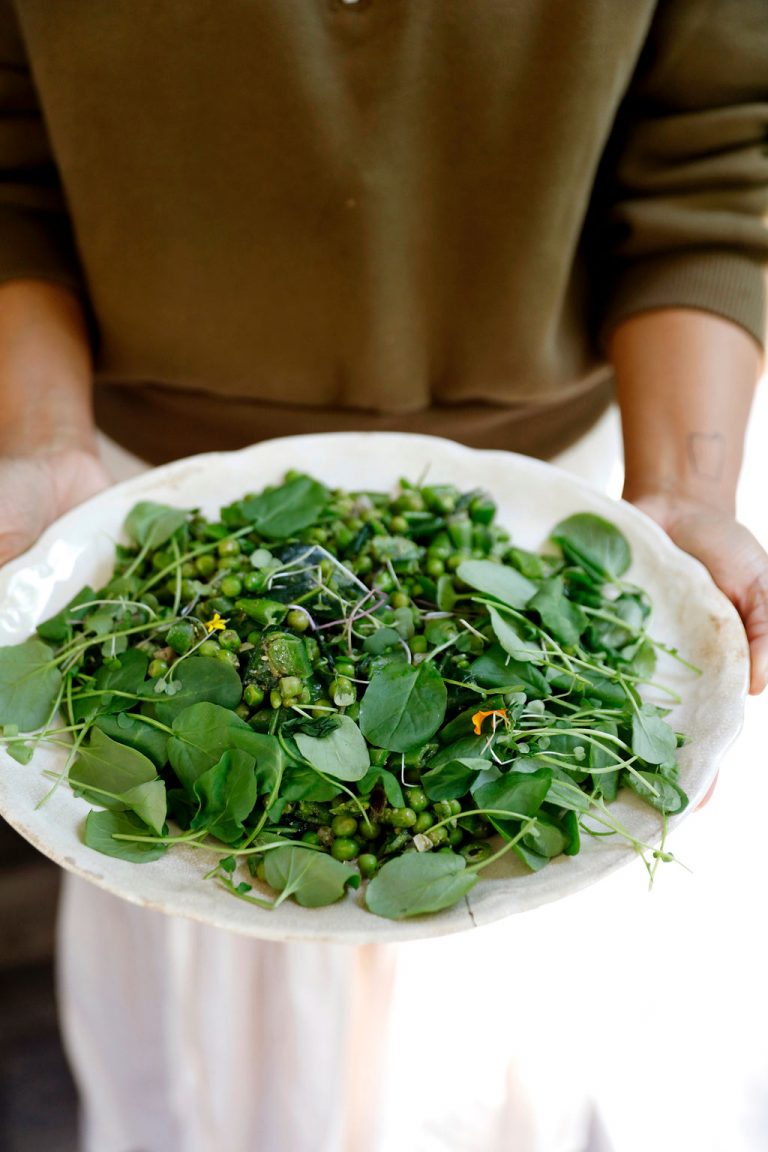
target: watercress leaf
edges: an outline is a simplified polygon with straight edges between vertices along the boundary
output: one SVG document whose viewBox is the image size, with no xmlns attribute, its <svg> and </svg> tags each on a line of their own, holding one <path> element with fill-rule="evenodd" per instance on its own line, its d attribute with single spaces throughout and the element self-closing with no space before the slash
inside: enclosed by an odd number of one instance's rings
<svg viewBox="0 0 768 1152">
<path fill-rule="evenodd" d="M 116 715 L 110 714 L 98 716 L 94 722 L 94 726 L 119 743 L 135 749 L 151 760 L 158 770 L 167 762 L 167 737 L 165 733 L 142 720 L 139 716 L 126 712 L 122 712 Z"/>
<path fill-rule="evenodd" d="M 348 887 L 359 888 L 360 877 L 355 867 L 337 860 L 325 853 L 297 846 L 290 846 L 269 851 L 264 854 L 265 877 L 269 886 L 282 893 L 282 899 L 291 896 L 302 906 L 311 908 L 325 906 L 336 902 L 343 897 Z"/>
<path fill-rule="evenodd" d="M 261 494 L 245 498 L 238 506 L 245 521 L 250 522 L 262 537 L 273 540 L 286 539 L 314 524 L 328 502 L 329 496 L 327 489 L 309 476 L 298 474 L 277 487 L 266 490 Z"/>
<path fill-rule="evenodd" d="M 635 675 L 648 679 L 652 677 L 656 667 L 657 660 L 656 651 L 652 642 L 646 639 L 638 645 L 622 650 L 621 657 L 629 662 L 630 669 Z"/>
<path fill-rule="evenodd" d="M 333 799 L 339 793 L 339 786 L 332 781 L 324 780 L 310 765 L 288 763 L 285 768 L 280 789 L 280 802 L 307 800 L 323 802 Z M 270 808 L 270 819 L 275 821 L 276 817 Z"/>
<path fill-rule="evenodd" d="M 303 757 L 318 771 L 337 779 L 347 781 L 356 781 L 364 777 L 370 765 L 368 746 L 357 724 L 349 716 L 339 716 L 339 725 L 327 735 L 320 737 L 311 736 L 303 732 L 296 732 L 294 737 L 297 746 Z"/>
<path fill-rule="evenodd" d="M 400 782 L 394 774 L 383 767 L 372 766 L 363 778 L 357 782 L 357 791 L 362 796 L 368 796 L 377 783 L 381 783 L 387 801 L 393 808 L 404 808 L 406 804 Z"/>
<path fill-rule="evenodd" d="M 243 823 L 253 809 L 257 798 L 257 789 L 255 773 L 255 758 L 240 750 L 234 749 L 226 751 L 215 765 L 197 778 L 193 786 L 193 792 L 199 804 L 198 811 L 192 820 L 191 827 L 195 830 L 206 829 L 212 835 L 226 843 L 233 843 L 241 837 L 244 831 Z"/>
<path fill-rule="evenodd" d="M 76 594 L 60 612 L 39 624 L 36 629 L 38 634 L 42 639 L 58 643 L 65 641 L 71 632 L 72 624 L 81 619 L 87 609 L 81 609 L 80 605 L 90 603 L 96 596 L 94 589 L 89 586 L 85 586 Z"/>
<path fill-rule="evenodd" d="M 542 663 L 546 657 L 538 644 L 522 636 L 518 623 L 508 617 L 504 616 L 491 605 L 486 605 L 490 616 L 492 628 L 500 645 L 513 659 L 522 663 Z"/>
<path fill-rule="evenodd" d="M 447 690 L 440 674 L 432 661 L 427 660 L 417 665 L 403 664 L 390 664 L 374 673 L 361 701 L 359 719 L 363 735 L 374 746 L 397 752 L 407 752 L 422 745 L 432 737 L 443 722 L 447 703 Z"/>
<path fill-rule="evenodd" d="M 456 570 L 456 574 L 461 581 L 474 589 L 492 597 L 513 608 L 518 609 L 525 607 L 537 589 L 537 585 L 521 574 L 516 568 L 487 560 L 468 560 L 462 562 Z"/>
<path fill-rule="evenodd" d="M 239 725 L 229 729 L 229 740 L 232 747 L 246 752 L 254 758 L 257 795 L 267 794 L 271 793 L 276 782 L 282 777 L 285 765 L 285 755 L 277 736 L 255 732 L 246 725 L 243 729 Z"/>
<path fill-rule="evenodd" d="M 365 639 L 363 643 L 364 650 L 374 655 L 380 655 L 388 649 L 400 645 L 401 640 L 401 636 L 398 630 L 392 627 L 382 627 Z"/>
<path fill-rule="evenodd" d="M 163 833 L 167 812 L 166 786 L 161 779 L 155 779 L 136 786 L 122 793 L 121 798 L 122 804 L 137 815 L 149 828 L 160 837 Z"/>
<path fill-rule="evenodd" d="M 568 646 L 576 646 L 588 622 L 588 618 L 581 608 L 566 597 L 564 591 L 564 582 L 562 576 L 557 576 L 543 582 L 528 604 L 528 608 L 538 613 L 544 628 L 559 641 Z"/>
<path fill-rule="evenodd" d="M 432 801 L 457 799 L 465 795 L 473 785 L 479 773 L 487 768 L 487 761 L 481 758 L 461 758 L 452 760 L 423 774 L 421 778 L 421 786 Z"/>
<path fill-rule="evenodd" d="M 649 805 L 662 812 L 669 815 L 683 811 L 688 803 L 688 797 L 679 785 L 655 773 L 640 770 L 633 773 L 625 772 L 621 780 Z"/>
<path fill-rule="evenodd" d="M 553 769 L 553 777 L 545 799 L 547 803 L 575 812 L 585 813 L 589 811 L 590 805 L 589 797 L 575 782 L 570 779 L 566 773 L 560 773 L 557 769 Z"/>
<path fill-rule="evenodd" d="M 475 758 L 491 759 L 491 753 L 494 741 L 489 735 L 475 736 L 472 732 L 466 736 L 453 742 L 442 748 L 431 757 L 427 766 L 430 771 L 434 770 L 456 759 Z"/>
<path fill-rule="evenodd" d="M 248 726 L 233 710 L 203 701 L 191 705 L 180 712 L 173 721 L 173 736 L 168 739 L 168 758 L 179 780 L 186 789 L 192 790 L 197 779 L 217 764 L 225 751 L 232 747 L 232 732 L 238 730 L 250 734 Z"/>
<path fill-rule="evenodd" d="M 144 501 L 136 504 L 129 513 L 124 524 L 125 531 L 140 547 L 148 549 L 160 548 L 187 520 L 188 512 L 155 502 Z"/>
<path fill-rule="evenodd" d="M 155 779 L 157 775 L 155 765 L 138 750 L 116 741 L 99 728 L 94 728 L 87 744 L 81 745 L 76 759 L 69 771 L 69 782 L 77 795 L 82 795 L 91 802 L 107 808 L 119 809 L 123 804 L 114 798 L 137 786 Z M 101 792 L 113 794 L 104 796 Z"/>
<path fill-rule="evenodd" d="M 0 725 L 15 724 L 20 732 L 33 731 L 43 726 L 50 718 L 61 684 L 61 675 L 57 667 L 52 663 L 53 655 L 52 649 L 35 636 L 20 644 L 0 648 Z"/>
<path fill-rule="evenodd" d="M 551 531 L 551 539 L 560 546 L 566 557 L 604 580 L 616 579 L 626 572 L 631 562 L 631 551 L 626 538 L 612 523 L 593 513 L 578 513 L 559 522 Z"/>
<path fill-rule="evenodd" d="M 137 694 L 146 677 L 149 658 L 145 652 L 138 648 L 130 648 L 117 656 L 114 663 L 104 664 L 98 669 L 91 688 L 86 688 L 81 696 L 73 702 L 73 716 L 76 721 L 92 717 L 98 714 L 122 712 L 134 703 L 123 695 L 109 696 L 109 692 Z"/>
<path fill-rule="evenodd" d="M 109 856 L 135 863 L 146 863 L 157 859 L 165 853 L 166 845 L 162 844 L 113 839 L 115 834 L 134 836 L 152 836 L 151 830 L 132 812 L 121 811 L 91 811 L 85 821 L 84 841 L 87 846 Z"/>
<path fill-rule="evenodd" d="M 677 742 L 675 733 L 665 721 L 655 713 L 652 707 L 645 705 L 633 714 L 632 727 L 632 752 L 647 764 L 661 764 L 674 758 Z"/>
<path fill-rule="evenodd" d="M 242 693 L 242 684 L 237 670 L 230 663 L 211 657 L 192 657 L 179 662 L 178 670 L 174 670 L 171 682 L 180 686 L 173 696 L 158 695 L 154 690 L 155 681 L 148 681 L 144 691 L 149 699 L 144 708 L 148 714 L 165 724 L 171 725 L 176 717 L 187 708 L 198 702 L 207 702 L 229 709 L 235 708 L 240 701 Z"/>
<path fill-rule="evenodd" d="M 374 878 L 368 882 L 365 898 L 367 908 L 377 915 L 395 920 L 436 912 L 454 905 L 474 887 L 479 878 L 476 872 L 467 870 L 465 859 L 454 853 L 413 853 L 399 856 L 385 863 Z"/>
<path fill-rule="evenodd" d="M 545 698 L 550 694 L 547 680 L 533 663 L 529 661 L 525 662 L 513 659 L 499 644 L 495 644 L 470 664 L 469 673 L 474 681 L 482 687 L 499 689 L 520 687 L 529 699 Z"/>
<path fill-rule="evenodd" d="M 549 861 L 549 857 L 541 853 L 537 852 L 521 842 L 514 845 L 512 850 L 518 857 L 528 868 L 535 872 L 541 870 Z M 507 838 L 511 838 L 515 833 L 507 829 L 505 833 Z M 501 831 L 501 827 L 496 821 L 492 821 L 497 829 Z"/>
<path fill-rule="evenodd" d="M 528 818 L 535 815 L 546 798 L 552 782 L 552 771 L 548 768 L 542 768 L 532 772 L 522 773 L 511 771 L 504 774 L 495 780 L 472 789 L 472 794 L 478 808 L 494 809 L 509 812 L 511 816 Z"/>
<path fill-rule="evenodd" d="M 556 821 L 552 817 L 539 813 L 535 825 L 523 835 L 521 842 L 523 846 L 549 859 L 562 854 L 569 843 L 569 838 Z"/>
</svg>

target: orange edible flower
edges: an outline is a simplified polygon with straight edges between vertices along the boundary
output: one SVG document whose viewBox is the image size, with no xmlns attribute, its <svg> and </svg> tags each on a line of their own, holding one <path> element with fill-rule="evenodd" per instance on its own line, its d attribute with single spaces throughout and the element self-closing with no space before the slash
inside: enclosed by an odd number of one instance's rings
<svg viewBox="0 0 768 1152">
<path fill-rule="evenodd" d="M 213 618 L 204 623 L 208 633 L 210 634 L 217 630 L 224 630 L 227 624 L 227 620 L 223 619 L 218 612 L 214 612 Z"/>
<path fill-rule="evenodd" d="M 472 715 L 472 719 L 474 734 L 478 736 L 482 734 L 482 724 L 486 717 L 491 716 L 495 717 L 498 716 L 504 719 L 507 717 L 507 709 L 495 709 L 487 711 L 479 711 Z M 497 722 L 493 721 L 493 727 L 495 728 Z"/>
</svg>

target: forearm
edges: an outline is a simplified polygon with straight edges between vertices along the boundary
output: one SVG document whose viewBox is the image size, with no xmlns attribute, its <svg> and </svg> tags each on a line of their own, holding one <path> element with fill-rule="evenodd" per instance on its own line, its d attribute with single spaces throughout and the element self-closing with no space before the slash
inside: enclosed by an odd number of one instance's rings
<svg viewBox="0 0 768 1152">
<path fill-rule="evenodd" d="M 746 427 L 761 360 L 757 344 L 743 329 L 710 313 L 680 309 L 667 309 L 638 314 L 623 322 L 614 332 L 609 351 L 616 377 L 625 448 L 625 498 L 635 501 L 655 498 L 668 504 L 670 512 L 693 503 L 733 515 Z"/>
<path fill-rule="evenodd" d="M 43 281 L 17 280 L 0 285 L 0 456 L 53 455 L 71 451 L 95 454 L 96 446 L 91 399 L 92 364 L 87 328 L 82 309 L 76 297 L 64 289 Z"/>
</svg>

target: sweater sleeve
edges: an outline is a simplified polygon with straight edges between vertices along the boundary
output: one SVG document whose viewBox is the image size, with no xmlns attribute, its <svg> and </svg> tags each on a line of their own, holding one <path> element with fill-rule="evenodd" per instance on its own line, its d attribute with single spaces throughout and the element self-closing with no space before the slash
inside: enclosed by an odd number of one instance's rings
<svg viewBox="0 0 768 1152">
<path fill-rule="evenodd" d="M 598 185 L 594 225 L 603 272 L 602 341 L 628 315 L 660 307 L 687 307 L 714 312 L 742 326 L 761 343 L 765 339 L 765 262 L 768 258 L 768 14 L 765 0 L 661 0 L 636 74 L 616 122 Z"/>
<path fill-rule="evenodd" d="M 0 282 L 21 278 L 35 278 L 53 281 L 81 293 L 83 285 L 65 203 L 32 79 L 10 0 L 0 0 Z"/>
</svg>

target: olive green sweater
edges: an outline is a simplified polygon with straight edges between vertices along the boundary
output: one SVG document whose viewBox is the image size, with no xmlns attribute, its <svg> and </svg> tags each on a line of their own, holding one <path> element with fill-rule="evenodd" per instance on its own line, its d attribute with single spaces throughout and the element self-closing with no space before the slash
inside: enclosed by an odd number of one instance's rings
<svg viewBox="0 0 768 1152">
<path fill-rule="evenodd" d="M 629 313 L 671 305 L 703 309 L 726 316 L 761 338 L 768 179 L 768 8 L 763 0 L 144 0 L 0 0 L 0 279 L 41 276 L 81 291 L 93 318 L 99 419 L 119 439 L 155 460 L 284 433 L 339 428 L 398 428 L 438 432 L 474 444 L 550 453 L 584 428 L 606 402 L 609 377 L 600 352 L 607 331 Z"/>
</svg>

